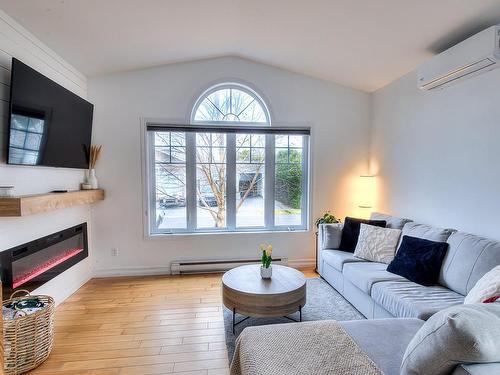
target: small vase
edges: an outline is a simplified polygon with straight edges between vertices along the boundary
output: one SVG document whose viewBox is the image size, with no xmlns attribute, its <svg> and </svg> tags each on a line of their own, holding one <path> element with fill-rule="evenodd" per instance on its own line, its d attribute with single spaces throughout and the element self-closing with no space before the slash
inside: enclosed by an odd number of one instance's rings
<svg viewBox="0 0 500 375">
<path fill-rule="evenodd" d="M 92 189 L 98 189 L 98 181 L 95 174 L 95 169 L 90 169 L 89 172 L 87 180 L 87 183 L 90 184 Z"/>
<path fill-rule="evenodd" d="M 267 268 L 261 266 L 260 271 L 261 277 L 264 279 L 270 279 L 272 275 L 272 266 L 270 266 Z"/>
</svg>

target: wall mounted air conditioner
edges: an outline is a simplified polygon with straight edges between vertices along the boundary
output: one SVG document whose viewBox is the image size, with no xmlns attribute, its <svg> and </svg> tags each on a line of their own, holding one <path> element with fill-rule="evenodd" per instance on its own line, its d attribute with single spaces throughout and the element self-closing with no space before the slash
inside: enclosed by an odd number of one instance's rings
<svg viewBox="0 0 500 375">
<path fill-rule="evenodd" d="M 484 30 L 443 52 L 435 56 L 420 67 L 418 71 L 418 87 L 423 90 L 430 90 L 447 86 L 460 81 L 500 67 L 500 26 L 496 25 Z"/>
</svg>

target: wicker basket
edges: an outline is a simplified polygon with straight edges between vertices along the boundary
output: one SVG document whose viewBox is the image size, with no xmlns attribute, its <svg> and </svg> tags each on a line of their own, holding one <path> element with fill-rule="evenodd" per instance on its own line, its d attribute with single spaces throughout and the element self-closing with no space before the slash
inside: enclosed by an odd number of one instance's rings
<svg viewBox="0 0 500 375">
<path fill-rule="evenodd" d="M 4 334 L 4 369 L 6 375 L 15 375 L 24 373 L 38 366 L 47 359 L 52 349 L 53 343 L 53 334 L 55 303 L 52 297 L 44 295 L 31 296 L 29 292 L 24 290 L 18 290 L 11 295 L 10 299 L 3 301 L 3 305 L 22 300 L 35 297 L 44 302 L 45 306 L 41 309 L 31 314 L 17 317 L 11 320 L 4 320 L 3 332 Z M 19 292 L 23 292 L 27 295 L 20 297 L 14 297 Z"/>
</svg>

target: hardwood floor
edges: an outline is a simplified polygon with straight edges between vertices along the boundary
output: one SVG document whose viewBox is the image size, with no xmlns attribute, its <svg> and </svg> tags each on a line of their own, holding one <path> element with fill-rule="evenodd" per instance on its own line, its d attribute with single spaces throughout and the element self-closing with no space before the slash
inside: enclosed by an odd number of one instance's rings
<svg viewBox="0 0 500 375">
<path fill-rule="evenodd" d="M 223 323 L 221 289 L 221 275 L 206 275 L 93 279 L 57 308 L 55 345 L 51 355 L 47 361 L 29 374 L 80 375 L 147 375 L 158 374 L 201 375 L 220 375 L 229 373 Z M 306 277 L 317 277 L 315 272 L 305 271 Z"/>
</svg>

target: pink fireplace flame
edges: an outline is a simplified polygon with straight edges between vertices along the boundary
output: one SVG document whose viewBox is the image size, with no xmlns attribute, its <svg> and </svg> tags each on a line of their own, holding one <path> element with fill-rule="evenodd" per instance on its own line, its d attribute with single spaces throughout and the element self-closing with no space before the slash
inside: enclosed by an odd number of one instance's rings
<svg viewBox="0 0 500 375">
<path fill-rule="evenodd" d="M 36 277 L 53 268 L 85 250 L 82 248 L 73 248 L 75 249 L 70 249 L 58 255 L 53 258 L 22 275 L 17 276 L 13 283 L 13 288 L 15 289 Z"/>
</svg>

